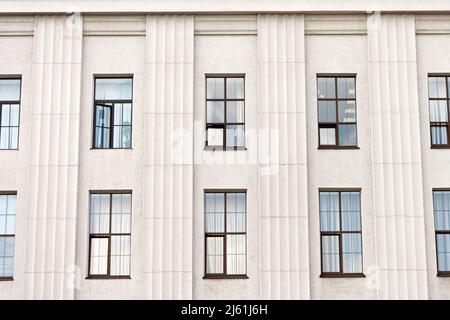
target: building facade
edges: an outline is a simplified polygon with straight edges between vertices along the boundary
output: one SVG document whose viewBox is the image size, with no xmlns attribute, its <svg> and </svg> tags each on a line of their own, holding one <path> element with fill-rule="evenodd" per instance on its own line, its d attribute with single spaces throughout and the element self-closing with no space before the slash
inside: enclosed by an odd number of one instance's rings
<svg viewBox="0 0 450 320">
<path fill-rule="evenodd" d="M 446 1 L 243 1 L 160 0 L 146 1 L 1 1 L 0 12 L 0 299 L 450 299 L 450 127 L 448 118 L 450 100 L 450 2 Z"/>
</svg>

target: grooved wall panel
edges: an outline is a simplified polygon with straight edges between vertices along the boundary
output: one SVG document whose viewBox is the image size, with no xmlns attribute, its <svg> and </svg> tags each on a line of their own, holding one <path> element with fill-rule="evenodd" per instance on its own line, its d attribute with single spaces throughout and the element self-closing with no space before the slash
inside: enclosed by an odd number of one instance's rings
<svg viewBox="0 0 450 320">
<path fill-rule="evenodd" d="M 368 18 L 370 101 L 372 128 L 373 176 L 376 252 L 378 275 L 378 297 L 382 299 L 424 299 L 428 297 L 425 243 L 422 167 L 420 137 L 415 28 L 414 15 L 386 15 L 374 14 Z"/>
<path fill-rule="evenodd" d="M 82 18 L 78 15 L 70 16 L 36 16 L 34 36 L 33 81 L 32 88 L 31 121 L 28 188 L 25 280 L 25 297 L 35 299 L 72 299 L 74 294 L 73 288 L 65 280 L 65 271 L 75 264 L 75 240 L 77 204 L 79 131 L 82 31 Z"/>
<path fill-rule="evenodd" d="M 192 250 L 193 236 L 192 232 L 193 202 L 193 61 L 194 41 L 194 17 L 187 15 L 178 16 L 172 15 L 153 16 L 148 14 L 146 25 L 147 34 L 146 57 L 146 81 L 144 130 L 145 134 L 144 169 L 144 253 L 144 297 L 152 299 L 188 299 L 192 297 Z"/>
<path fill-rule="evenodd" d="M 306 119 L 305 92 L 304 15 L 258 15 L 258 46 L 259 92 L 258 114 L 259 140 L 258 148 L 260 228 L 261 253 L 261 299 L 308 299 L 310 293 L 309 284 L 308 212 L 307 195 Z"/>
</svg>

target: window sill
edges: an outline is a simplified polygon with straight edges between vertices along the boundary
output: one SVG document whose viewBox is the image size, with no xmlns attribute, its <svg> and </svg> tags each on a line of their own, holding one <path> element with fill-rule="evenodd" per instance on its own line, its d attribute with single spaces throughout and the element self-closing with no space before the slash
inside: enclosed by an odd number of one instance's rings
<svg viewBox="0 0 450 320">
<path fill-rule="evenodd" d="M 14 278 L 12 277 L 0 277 L 0 281 L 14 281 Z"/>
<path fill-rule="evenodd" d="M 432 144 L 431 149 L 450 149 L 450 145 L 433 145 Z"/>
<path fill-rule="evenodd" d="M 224 280 L 241 279 L 248 279 L 250 278 L 246 275 L 206 275 L 202 277 L 204 278 L 202 279 L 217 280 Z"/>
<path fill-rule="evenodd" d="M 89 280 L 131 280 L 131 276 L 94 276 L 90 275 L 92 276 L 88 276 L 84 279 Z"/>
<path fill-rule="evenodd" d="M 217 147 L 208 146 L 204 147 L 205 152 L 206 150 L 213 151 L 244 151 L 248 149 L 245 147 L 227 147 L 225 148 L 221 147 Z"/>
<path fill-rule="evenodd" d="M 19 151 L 19 149 L 17 148 L 13 148 L 15 149 L 0 149 L 0 151 Z"/>
<path fill-rule="evenodd" d="M 367 277 L 362 273 L 346 274 L 334 274 L 330 273 L 332 274 L 322 274 L 321 273 L 320 278 L 363 278 Z"/>
<path fill-rule="evenodd" d="M 131 148 L 92 148 L 91 146 L 90 150 L 133 150 L 132 146 Z"/>
<path fill-rule="evenodd" d="M 316 149 L 323 150 L 340 150 L 338 149 L 347 150 L 358 150 L 361 148 L 357 146 L 337 146 L 333 145 L 331 146 L 320 146 Z"/>
<path fill-rule="evenodd" d="M 435 275 L 438 277 L 449 278 L 450 276 L 450 272 L 439 272 Z"/>
</svg>

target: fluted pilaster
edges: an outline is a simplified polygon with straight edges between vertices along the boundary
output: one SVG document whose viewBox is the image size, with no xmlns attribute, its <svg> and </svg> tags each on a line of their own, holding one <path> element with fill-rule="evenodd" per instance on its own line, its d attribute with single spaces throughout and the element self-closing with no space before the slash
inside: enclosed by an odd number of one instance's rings
<svg viewBox="0 0 450 320">
<path fill-rule="evenodd" d="M 76 213 L 77 209 L 79 126 L 82 41 L 82 18 L 76 14 L 69 16 L 35 16 L 35 22 L 31 114 L 30 151 L 29 155 L 28 188 L 25 282 L 25 297 L 31 299 L 72 299 L 74 295 L 73 285 L 68 282 L 65 272 L 75 266 Z"/>
<path fill-rule="evenodd" d="M 259 132 L 259 152 L 258 159 L 260 189 L 259 194 L 261 257 L 261 299 L 309 299 L 309 268 L 308 223 L 306 117 L 304 27 L 304 15 L 258 15 L 258 42 L 259 92 L 258 114 Z"/>
<path fill-rule="evenodd" d="M 374 209 L 376 234 L 376 255 L 378 271 L 378 297 L 382 299 L 423 299 L 428 297 L 427 288 L 422 171 L 417 74 L 417 69 L 414 15 L 387 15 L 374 14 L 368 18 L 370 100 L 372 131 Z"/>
<path fill-rule="evenodd" d="M 148 15 L 146 25 L 146 77 L 145 118 L 144 193 L 144 267 L 144 297 L 152 299 L 192 299 L 192 253 L 193 236 L 192 232 L 193 202 L 193 63 L 194 41 L 194 16 L 182 15 L 172 15 L 156 16 Z"/>
</svg>

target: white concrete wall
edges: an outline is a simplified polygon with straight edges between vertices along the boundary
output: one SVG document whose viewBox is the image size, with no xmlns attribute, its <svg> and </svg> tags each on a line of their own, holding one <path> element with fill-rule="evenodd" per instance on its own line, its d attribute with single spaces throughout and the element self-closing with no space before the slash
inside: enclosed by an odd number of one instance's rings
<svg viewBox="0 0 450 320">
<path fill-rule="evenodd" d="M 341 14 L 259 14 L 248 12 L 244 14 L 208 15 L 33 15 L 0 17 L 0 75 L 22 75 L 19 151 L 0 151 L 0 190 L 16 190 L 18 195 L 14 281 L 0 281 L 0 298 L 87 299 L 100 298 L 291 299 L 449 298 L 450 280 L 436 276 L 432 187 L 450 187 L 449 150 L 430 150 L 427 73 L 450 73 L 449 16 L 433 14 L 367 15 L 361 12 Z M 247 189 L 247 279 L 204 280 L 204 189 Z M 89 190 L 132 190 L 131 280 L 86 280 L 88 266 Z M 318 188 L 361 188 L 363 264 L 364 278 L 320 278 L 320 241 Z M 246 150 L 233 151 L 205 150 L 205 73 L 241 73 L 246 77 Z M 318 150 L 316 74 L 321 73 L 356 74 L 358 150 Z M 94 75 L 133 75 L 133 133 L 132 150 L 92 150 L 93 96 Z"/>
<path fill-rule="evenodd" d="M 430 299 L 450 299 L 450 293 L 448 289 L 450 285 L 450 278 L 437 277 L 437 267 L 432 188 L 450 188 L 450 169 L 447 164 L 450 160 L 450 151 L 445 149 L 430 149 L 431 143 L 429 119 L 428 88 L 428 74 L 437 73 L 450 73 L 450 58 L 448 54 L 450 47 L 450 33 L 447 28 L 448 22 L 443 24 L 442 21 L 448 20 L 449 16 L 423 15 L 416 17 L 417 61 L 418 87 L 420 118 L 421 150 L 423 174 L 423 193 L 425 216 L 425 228 L 427 257 L 426 255 L 428 290 Z"/>
</svg>

